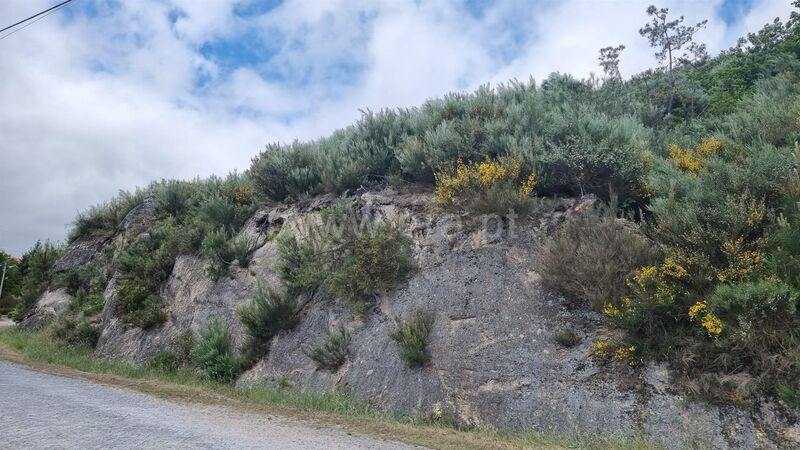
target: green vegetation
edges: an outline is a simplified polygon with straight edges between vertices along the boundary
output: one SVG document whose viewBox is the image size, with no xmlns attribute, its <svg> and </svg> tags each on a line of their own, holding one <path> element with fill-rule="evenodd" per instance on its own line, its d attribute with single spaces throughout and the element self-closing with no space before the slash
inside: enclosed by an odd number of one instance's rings
<svg viewBox="0 0 800 450">
<path fill-rule="evenodd" d="M 268 349 L 270 340 L 280 331 L 294 328 L 299 321 L 296 299 L 292 296 L 277 290 L 259 285 L 250 302 L 251 303 L 239 305 L 237 312 L 249 335 L 250 340 L 248 344 L 248 355 L 250 359 L 255 359 L 264 355 Z"/>
<path fill-rule="evenodd" d="M 218 320 L 212 320 L 200 331 L 199 336 L 192 350 L 192 359 L 204 374 L 212 380 L 221 383 L 230 383 L 236 379 L 242 370 L 242 362 L 232 348 L 230 334 L 225 324 Z"/>
<path fill-rule="evenodd" d="M 10 314 L 17 306 L 19 297 L 21 293 L 23 277 L 20 271 L 20 265 L 21 261 L 13 257 L 7 253 L 0 250 L 0 275 L 5 266 L 5 279 L 3 286 L 2 293 L 0 297 L 0 316 Z"/>
<path fill-rule="evenodd" d="M 527 212 L 532 205 L 531 195 L 536 184 L 536 178 L 533 173 L 524 178 L 521 173 L 522 165 L 520 158 L 505 156 L 496 161 L 487 160 L 483 162 L 467 164 L 459 163 L 454 174 L 437 173 L 436 200 L 441 206 L 451 207 L 459 203 L 471 210 L 483 213 L 507 214 L 511 211 L 522 213 Z"/>
<path fill-rule="evenodd" d="M 407 320 L 398 323 L 397 327 L 390 332 L 390 337 L 397 342 L 400 348 L 400 355 L 409 367 L 414 368 L 422 366 L 430 360 L 427 350 L 428 336 L 433 326 L 434 317 L 431 311 L 416 310 Z"/>
<path fill-rule="evenodd" d="M 234 238 L 228 232 L 223 229 L 219 229 L 208 234 L 203 241 L 202 246 L 203 255 L 209 260 L 208 273 L 214 280 L 231 275 L 230 267 L 235 261 L 239 267 L 245 268 L 249 266 L 251 255 L 252 243 L 247 238 Z"/>
<path fill-rule="evenodd" d="M 138 190 L 133 193 L 125 191 L 120 191 L 119 195 L 109 202 L 91 207 L 86 211 L 79 213 L 74 222 L 74 228 L 70 231 L 67 242 L 72 243 L 80 237 L 110 236 L 117 228 L 130 211 L 141 203 L 146 197 L 146 191 Z"/>
<path fill-rule="evenodd" d="M 291 294 L 308 293 L 313 293 L 325 283 L 326 272 L 318 252 L 310 243 L 298 241 L 292 233 L 282 232 L 276 238 L 278 249 L 278 256 L 272 265 Z"/>
<path fill-rule="evenodd" d="M 313 346 L 302 347 L 302 352 L 317 363 L 317 366 L 323 369 L 334 371 L 340 367 L 347 359 L 351 337 L 346 328 L 343 325 L 337 332 L 328 334 L 323 343 Z"/>
<path fill-rule="evenodd" d="M 117 314 L 130 325 L 145 328 L 157 325 L 166 320 L 167 314 L 159 294 L 161 287 L 170 275 L 177 256 L 184 254 L 203 254 L 209 261 L 208 272 L 215 279 L 231 275 L 229 267 L 235 260 L 241 268 L 248 266 L 254 242 L 235 237 L 247 219 L 254 213 L 257 203 L 249 177 L 234 173 L 223 179 L 213 177 L 206 180 L 184 181 L 163 181 L 154 183 L 147 189 L 138 191 L 134 194 L 122 193 L 110 203 L 94 207 L 77 217 L 70 241 L 81 237 L 107 236 L 117 230 L 121 221 L 135 207 L 149 201 L 155 206 L 156 214 L 146 226 L 146 230 L 132 226 L 121 250 L 121 256 L 106 268 L 110 273 L 117 269 L 122 275 L 119 284 Z"/>
<path fill-rule="evenodd" d="M 60 257 L 64 250 L 63 246 L 57 246 L 47 242 L 37 242 L 33 248 L 26 253 L 16 267 L 20 277 L 16 287 L 18 294 L 15 307 L 10 316 L 15 320 L 20 320 L 34 304 L 39 297 L 46 289 L 52 278 L 52 267 L 56 260 Z"/>
<path fill-rule="evenodd" d="M 147 363 L 147 367 L 160 372 L 173 373 L 180 369 L 183 363 L 177 354 L 170 351 L 160 351 Z"/>
<path fill-rule="evenodd" d="M 52 326 L 52 335 L 56 338 L 71 346 L 86 346 L 92 348 L 96 345 L 98 334 L 96 330 L 83 315 L 76 317 L 67 315 L 63 315 L 58 317 Z"/>
<path fill-rule="evenodd" d="M 313 293 L 322 288 L 329 295 L 343 302 L 356 314 L 364 314 L 367 300 L 378 294 L 390 292 L 400 283 L 408 279 L 417 268 L 411 252 L 411 239 L 404 234 L 399 226 L 388 222 L 379 222 L 362 227 L 351 204 L 351 200 L 344 197 L 321 212 L 321 224 L 309 226 L 305 242 L 300 242 L 290 231 L 284 231 L 277 237 L 278 253 L 274 266 L 290 293 Z"/>
</svg>

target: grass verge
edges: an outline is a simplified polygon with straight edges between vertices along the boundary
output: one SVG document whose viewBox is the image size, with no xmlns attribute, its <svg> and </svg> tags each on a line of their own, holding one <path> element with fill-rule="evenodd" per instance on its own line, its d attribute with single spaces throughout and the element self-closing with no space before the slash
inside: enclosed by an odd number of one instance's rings
<svg viewBox="0 0 800 450">
<path fill-rule="evenodd" d="M 0 360 L 21 364 L 41 372 L 82 379 L 105 385 L 125 388 L 177 402 L 220 405 L 250 412 L 274 414 L 335 427 L 363 435 L 437 449 L 564 449 L 637 449 L 653 447 L 637 440 L 623 440 L 595 437 L 572 439 L 529 433 L 522 434 L 504 433 L 486 429 L 458 430 L 446 425 L 431 424 L 424 419 L 387 415 L 366 403 L 355 401 L 343 393 L 333 392 L 323 394 L 266 384 L 248 388 L 240 388 L 210 381 L 189 368 L 167 373 L 154 368 L 95 357 L 91 349 L 65 347 L 53 340 L 47 332 L 27 332 L 8 327 L 0 329 Z"/>
</svg>

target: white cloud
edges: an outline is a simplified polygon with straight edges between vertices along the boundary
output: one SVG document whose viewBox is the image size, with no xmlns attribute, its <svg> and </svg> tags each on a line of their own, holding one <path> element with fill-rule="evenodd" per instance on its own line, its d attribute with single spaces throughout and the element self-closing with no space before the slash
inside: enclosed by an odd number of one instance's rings
<svg viewBox="0 0 800 450">
<path fill-rule="evenodd" d="M 148 0 L 115 3 L 113 9 L 101 0 L 76 2 L 70 18 L 54 15 L 0 42 L 0 216 L 0 247 L 20 254 L 38 238 L 62 239 L 76 211 L 109 198 L 119 189 L 130 189 L 156 178 L 187 178 L 247 169 L 251 157 L 268 142 L 319 137 L 358 118 L 358 108 L 413 105 L 454 90 L 473 89 L 482 83 L 534 76 L 540 80 L 555 69 L 584 76 L 595 70 L 598 48 L 624 43 L 622 71 L 629 75 L 653 64 L 652 51 L 638 34 L 648 1 L 590 2 L 579 0 L 533 4 L 526 0 L 498 0 L 474 16 L 458 0 L 411 1 L 289 0 L 260 16 L 243 18 L 233 15 L 241 0 Z M 709 17 L 710 22 L 700 38 L 716 51 L 733 44 L 736 37 L 759 28 L 776 15 L 787 16 L 790 6 L 783 0 L 758 0 L 748 16 L 728 27 L 715 13 L 721 0 L 706 2 L 670 1 L 665 5 L 685 15 L 688 23 Z M 263 58 L 241 67 L 230 68 L 201 51 L 204 43 L 219 38 L 260 40 L 252 44 L 265 48 Z M 50 6 L 47 0 L 11 0 L 0 3 L 0 16 L 7 23 Z M 98 13 L 87 17 L 79 8 L 91 3 Z M 209 80 L 202 87 L 195 84 L 199 73 Z"/>
</svg>

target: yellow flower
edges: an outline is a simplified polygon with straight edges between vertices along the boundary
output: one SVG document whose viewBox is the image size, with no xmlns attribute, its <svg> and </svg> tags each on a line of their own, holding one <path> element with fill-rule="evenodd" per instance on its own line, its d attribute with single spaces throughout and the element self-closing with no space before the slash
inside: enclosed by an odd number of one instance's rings
<svg viewBox="0 0 800 450">
<path fill-rule="evenodd" d="M 662 270 L 667 274 L 675 278 L 679 279 L 684 278 L 688 275 L 688 271 L 671 257 L 667 257 L 662 264 Z"/>
<path fill-rule="evenodd" d="M 688 315 L 691 320 L 694 320 L 698 315 L 707 310 L 707 302 L 703 301 L 699 301 L 692 305 L 689 310 Z"/>
<path fill-rule="evenodd" d="M 449 204 L 457 195 L 465 193 L 478 194 L 501 183 L 520 183 L 518 194 L 521 199 L 529 197 L 535 188 L 536 180 L 535 174 L 531 174 L 524 180 L 520 180 L 522 165 L 522 159 L 515 157 L 503 157 L 496 161 L 488 159 L 479 163 L 472 162 L 468 163 L 458 162 L 454 174 L 445 174 L 439 173 L 435 174 L 436 184 L 435 200 L 442 204 Z"/>
<path fill-rule="evenodd" d="M 620 310 L 615 306 L 611 304 L 605 304 L 602 310 L 602 313 L 606 316 L 610 318 L 616 318 L 621 316 L 622 314 Z"/>
<path fill-rule="evenodd" d="M 530 174 L 526 180 L 521 186 L 519 194 L 520 198 L 526 198 L 530 196 L 536 184 L 536 178 L 535 174 Z"/>
<path fill-rule="evenodd" d="M 603 357 L 603 358 L 608 356 L 608 346 L 606 342 L 601 340 L 600 341 L 596 341 L 594 344 L 594 349 L 593 351 L 594 355 L 599 357 Z"/>
<path fill-rule="evenodd" d="M 699 144 L 693 149 L 681 149 L 678 145 L 672 144 L 668 145 L 669 152 L 678 168 L 696 175 L 704 165 L 704 160 L 720 150 L 723 144 L 718 140 L 705 140 Z"/>
<path fill-rule="evenodd" d="M 702 321 L 702 325 L 707 331 L 710 336 L 715 337 L 721 334 L 723 330 L 723 324 L 721 320 L 715 315 L 710 312 L 704 316 Z"/>
<path fill-rule="evenodd" d="M 443 409 L 440 403 L 437 402 L 434 406 L 432 412 L 432 417 L 435 419 L 441 419 L 443 416 Z"/>
</svg>

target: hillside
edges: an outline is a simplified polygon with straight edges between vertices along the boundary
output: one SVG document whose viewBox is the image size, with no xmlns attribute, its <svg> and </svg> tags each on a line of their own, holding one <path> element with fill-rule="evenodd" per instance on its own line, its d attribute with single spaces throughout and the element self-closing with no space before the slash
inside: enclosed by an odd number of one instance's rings
<svg viewBox="0 0 800 450">
<path fill-rule="evenodd" d="M 800 227 L 800 12 L 786 23 L 774 22 L 713 59 L 699 53 L 676 62 L 675 70 L 655 69 L 623 81 L 615 69 L 619 54 L 605 59 L 605 78 L 581 80 L 555 73 L 541 83 L 517 81 L 429 101 L 417 108 L 366 112 L 358 123 L 318 141 L 268 145 L 244 174 L 193 181 L 163 180 L 80 213 L 66 245 L 37 244 L 20 262 L 15 317 L 27 329 L 46 327 L 66 345 L 94 347 L 96 355 L 171 368 L 189 365 L 212 379 L 241 386 L 263 382 L 286 383 L 323 392 L 336 388 L 388 410 L 455 424 L 582 434 L 643 435 L 655 442 L 732 448 L 798 443 L 800 396 Z"/>
</svg>

